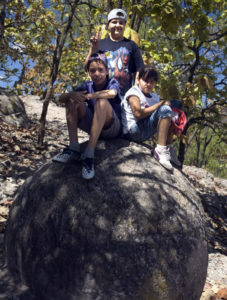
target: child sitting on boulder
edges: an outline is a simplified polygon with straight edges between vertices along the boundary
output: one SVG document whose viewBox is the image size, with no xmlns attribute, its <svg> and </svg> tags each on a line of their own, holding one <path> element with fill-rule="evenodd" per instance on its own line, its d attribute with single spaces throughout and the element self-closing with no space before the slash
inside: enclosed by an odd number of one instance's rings
<svg viewBox="0 0 227 300">
<path fill-rule="evenodd" d="M 85 82 L 73 92 L 61 94 L 59 101 L 66 104 L 66 116 L 70 143 L 68 147 L 63 150 L 63 152 L 54 157 L 52 160 L 56 162 L 66 163 L 75 160 L 82 159 L 83 163 L 82 172 L 82 177 L 86 179 L 90 179 L 94 177 L 95 173 L 94 166 L 94 154 L 96 145 L 99 138 L 100 137 L 108 139 L 117 137 L 121 130 L 121 125 L 120 121 L 121 115 L 121 110 L 119 94 L 119 86 L 117 80 L 113 78 L 109 80 L 108 73 L 108 67 L 106 55 L 100 53 L 96 53 L 91 55 L 88 61 L 87 68 L 88 73 L 92 80 Z M 86 148 L 81 156 L 77 132 L 78 128 L 90 134 L 90 137 Z"/>
<path fill-rule="evenodd" d="M 171 162 L 179 166 L 182 165 L 181 164 L 177 157 L 175 150 L 172 145 L 173 135 L 174 131 L 171 125 L 172 111 L 170 101 L 162 100 L 160 101 L 157 95 L 152 92 L 155 87 L 158 80 L 158 74 L 155 69 L 147 68 L 143 68 L 139 70 L 138 82 L 138 86 L 134 85 L 125 95 L 122 104 L 122 116 L 123 132 L 124 136 L 130 140 L 137 142 L 142 142 L 151 138 L 157 131 L 157 145 L 154 150 L 154 156 L 162 166 L 169 170 L 173 169 Z"/>
</svg>

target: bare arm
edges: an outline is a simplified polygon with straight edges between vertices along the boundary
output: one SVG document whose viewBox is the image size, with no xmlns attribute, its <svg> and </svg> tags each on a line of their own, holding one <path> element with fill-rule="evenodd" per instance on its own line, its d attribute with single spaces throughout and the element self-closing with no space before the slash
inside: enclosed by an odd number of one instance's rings
<svg viewBox="0 0 227 300">
<path fill-rule="evenodd" d="M 87 68 L 87 64 L 90 56 L 93 54 L 98 52 L 99 45 L 100 33 L 100 28 L 97 29 L 99 30 L 94 29 L 94 34 L 91 36 L 90 41 L 91 45 L 90 46 L 89 52 L 85 60 L 84 65 L 86 71 Z"/>
<path fill-rule="evenodd" d="M 165 103 L 165 100 L 163 100 L 149 107 L 147 107 L 143 109 L 141 107 L 139 98 L 136 96 L 130 96 L 128 100 L 130 104 L 132 111 L 134 115 L 138 120 L 143 119 L 149 116 L 157 109 Z"/>
<path fill-rule="evenodd" d="M 81 103 L 87 100 L 86 95 L 87 97 L 86 91 L 81 91 L 83 92 L 73 92 L 61 94 L 60 99 L 59 97 L 59 101 L 62 103 L 65 103 L 70 100 L 73 102 Z"/>
<path fill-rule="evenodd" d="M 94 99 L 111 99 L 115 98 L 117 94 L 117 90 L 113 89 L 109 89 L 111 90 L 103 90 L 88 94 L 86 94 L 86 96 L 87 100 Z"/>
</svg>

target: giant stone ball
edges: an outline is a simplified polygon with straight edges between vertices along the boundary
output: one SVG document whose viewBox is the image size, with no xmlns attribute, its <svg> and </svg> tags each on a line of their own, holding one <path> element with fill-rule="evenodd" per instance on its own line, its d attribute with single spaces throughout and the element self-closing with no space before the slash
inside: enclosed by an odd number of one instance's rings
<svg viewBox="0 0 227 300">
<path fill-rule="evenodd" d="M 182 300 L 196 300 L 200 298 L 206 277 L 207 263 L 207 246 L 204 225 L 204 212 L 199 198 L 194 188 L 180 170 L 176 169 L 171 173 L 164 169 L 152 156 L 149 145 L 141 145 L 119 139 L 106 142 L 100 140 L 96 154 L 96 177 L 88 182 L 81 178 L 81 162 L 66 165 L 49 162 L 28 179 L 18 193 L 9 215 L 5 238 L 5 244 L 8 268 L 14 278 L 27 284 L 37 299 L 48 300 Z"/>
</svg>

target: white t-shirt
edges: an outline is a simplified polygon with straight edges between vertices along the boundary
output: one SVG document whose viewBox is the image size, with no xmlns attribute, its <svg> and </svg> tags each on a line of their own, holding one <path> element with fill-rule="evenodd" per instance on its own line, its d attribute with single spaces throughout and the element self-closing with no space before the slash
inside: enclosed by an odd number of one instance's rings
<svg viewBox="0 0 227 300">
<path fill-rule="evenodd" d="M 129 89 L 127 93 L 126 93 L 122 102 L 122 118 L 123 132 L 124 134 L 128 133 L 129 129 L 138 121 L 136 117 L 133 114 L 130 104 L 128 100 L 130 96 L 134 96 L 138 97 L 140 101 L 141 109 L 151 106 L 159 102 L 159 98 L 156 94 L 152 93 L 150 93 L 150 97 L 144 95 L 143 93 L 138 86 L 134 85 L 133 87 Z"/>
</svg>

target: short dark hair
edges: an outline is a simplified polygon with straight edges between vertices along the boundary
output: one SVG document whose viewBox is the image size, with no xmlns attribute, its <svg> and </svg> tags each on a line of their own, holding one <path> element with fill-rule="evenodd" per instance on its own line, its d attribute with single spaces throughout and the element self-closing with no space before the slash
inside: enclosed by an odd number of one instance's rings
<svg viewBox="0 0 227 300">
<path fill-rule="evenodd" d="M 147 82 L 151 79 L 153 79 L 157 82 L 158 82 L 159 76 L 158 77 L 158 72 L 154 69 L 146 67 L 145 68 L 141 68 L 139 71 L 139 79 L 143 79 L 146 83 Z"/>
<path fill-rule="evenodd" d="M 97 53 L 91 54 L 91 55 L 88 60 L 87 67 L 86 65 L 86 70 L 89 71 L 89 68 L 92 61 L 93 63 L 93 61 L 102 63 L 107 70 L 108 68 L 108 64 L 107 57 L 105 56 L 106 55 L 100 52 Z"/>
</svg>

